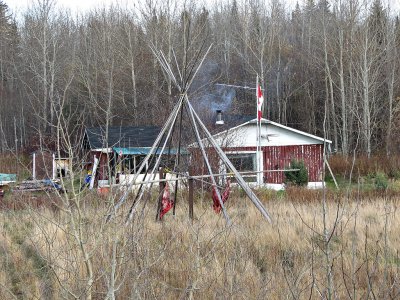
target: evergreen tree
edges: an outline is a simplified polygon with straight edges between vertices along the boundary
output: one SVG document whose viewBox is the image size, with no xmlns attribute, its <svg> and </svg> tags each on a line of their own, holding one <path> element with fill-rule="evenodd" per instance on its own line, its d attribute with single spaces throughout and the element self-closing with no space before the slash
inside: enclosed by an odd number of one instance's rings
<svg viewBox="0 0 400 300">
<path fill-rule="evenodd" d="M 374 0 L 371 8 L 371 12 L 368 19 L 368 27 L 371 39 L 376 42 L 380 45 L 384 45 L 386 37 L 386 27 L 388 20 L 387 15 L 383 6 L 381 0 Z"/>
<path fill-rule="evenodd" d="M 326 14 L 330 13 L 330 5 L 328 1 L 326 0 L 320 0 L 318 3 L 317 7 L 320 12 L 324 12 Z"/>
</svg>

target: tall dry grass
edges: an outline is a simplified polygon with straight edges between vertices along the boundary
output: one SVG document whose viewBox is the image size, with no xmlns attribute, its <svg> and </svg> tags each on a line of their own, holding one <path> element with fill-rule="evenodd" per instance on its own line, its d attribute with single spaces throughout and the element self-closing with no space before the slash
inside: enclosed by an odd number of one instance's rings
<svg viewBox="0 0 400 300">
<path fill-rule="evenodd" d="M 124 211 L 106 225 L 107 205 L 100 201 L 109 201 L 90 194 L 85 196 L 83 214 L 78 218 L 83 241 L 90 251 L 90 258 L 94 267 L 93 299 L 106 299 L 113 281 L 115 288 L 115 296 L 119 299 L 155 298 L 172 299 L 188 298 L 203 299 L 217 298 L 246 299 L 319 299 L 327 297 L 326 246 L 322 233 L 322 192 L 289 192 L 285 195 L 274 196 L 268 191 L 258 191 L 259 195 L 272 215 L 273 225 L 268 224 L 246 198 L 241 197 L 239 192 L 234 193 L 228 203 L 228 211 L 232 221 L 232 226 L 226 226 L 222 215 L 216 215 L 212 210 L 209 195 L 199 195 L 196 200 L 194 223 L 188 220 L 185 198 L 180 199 L 175 217 L 168 213 L 162 222 L 155 222 L 155 202 L 150 199 L 145 207 L 139 208 L 132 223 L 124 227 Z M 23 298 L 28 299 L 84 298 L 87 291 L 84 284 L 86 271 L 79 244 L 73 235 L 70 213 L 42 206 L 38 208 L 26 208 L 19 210 L 2 210 L 0 218 L 0 293 L 3 299 Z M 400 259 L 399 254 L 400 224 L 397 207 L 400 198 L 375 195 L 375 199 L 363 198 L 347 198 L 342 195 L 328 193 L 328 221 L 331 235 L 329 245 L 333 255 L 332 261 L 334 296 L 339 299 L 398 298 L 400 294 L 399 277 Z"/>
</svg>

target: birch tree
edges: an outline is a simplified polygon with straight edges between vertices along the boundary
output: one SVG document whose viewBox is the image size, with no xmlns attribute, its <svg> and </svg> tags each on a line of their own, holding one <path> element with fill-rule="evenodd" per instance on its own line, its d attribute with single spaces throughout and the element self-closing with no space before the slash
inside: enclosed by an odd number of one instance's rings
<svg viewBox="0 0 400 300">
<path fill-rule="evenodd" d="M 388 91 L 387 98 L 387 117 L 388 115 L 386 126 L 386 155 L 391 155 L 393 148 L 393 142 L 392 144 L 393 136 L 392 137 L 393 131 L 394 116 L 398 113 L 399 107 L 398 103 L 395 100 L 395 96 L 399 91 L 397 87 L 399 82 L 398 78 L 399 74 L 399 61 L 398 57 L 399 53 L 398 44 L 398 38 L 396 35 L 396 28 L 394 22 L 387 22 L 386 27 L 386 41 L 385 72 L 387 91 Z"/>
</svg>

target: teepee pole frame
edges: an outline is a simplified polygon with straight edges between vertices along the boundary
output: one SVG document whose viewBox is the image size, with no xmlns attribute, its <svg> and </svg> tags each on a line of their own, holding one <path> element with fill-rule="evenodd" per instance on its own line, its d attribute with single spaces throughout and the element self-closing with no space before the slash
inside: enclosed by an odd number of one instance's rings
<svg viewBox="0 0 400 300">
<path fill-rule="evenodd" d="M 124 193 L 107 218 L 108 220 L 126 200 L 129 193 L 147 163 L 152 155 L 156 155 L 155 149 L 159 147 L 163 137 L 166 135 L 161 151 L 152 170 L 152 174 L 159 167 L 164 150 L 170 138 L 176 123 L 177 118 L 180 112 L 182 115 L 182 109 L 185 107 L 196 137 L 197 143 L 200 149 L 208 170 L 213 186 L 218 187 L 207 154 L 201 135 L 200 130 L 201 129 L 212 146 L 216 151 L 222 161 L 232 172 L 237 182 L 264 217 L 271 223 L 271 217 L 261 202 L 248 185 L 227 157 L 195 111 L 189 100 L 187 93 L 193 81 L 204 62 L 206 57 L 212 48 L 211 44 L 202 58 L 194 71 L 194 64 L 190 71 L 190 77 L 184 78 L 185 76 L 178 70 L 181 81 L 181 86 L 177 81 L 173 73 L 172 68 L 162 52 L 156 50 L 154 46 L 151 48 L 155 56 L 158 60 L 165 73 L 169 76 L 180 92 L 180 96 L 178 101 L 168 118 L 154 143 L 149 152 L 139 167 L 132 181 L 127 187 Z M 136 209 L 144 193 L 144 189 L 142 188 L 137 192 L 135 200 L 131 206 L 127 217 L 126 224 L 131 220 Z M 218 188 L 216 188 L 216 193 L 228 226 L 231 222 L 224 205 Z M 145 185 L 150 183 L 150 189 L 154 180 L 144 182 Z M 178 125 L 182 128 L 182 120 Z M 198 57 L 201 51 L 197 52 Z M 181 155 L 180 150 L 178 155 Z"/>
</svg>

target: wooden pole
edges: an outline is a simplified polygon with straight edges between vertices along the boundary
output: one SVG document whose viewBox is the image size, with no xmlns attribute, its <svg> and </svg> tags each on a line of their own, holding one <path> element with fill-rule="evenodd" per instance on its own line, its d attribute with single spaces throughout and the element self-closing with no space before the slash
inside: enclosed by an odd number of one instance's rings
<svg viewBox="0 0 400 300">
<path fill-rule="evenodd" d="M 189 190 L 188 198 L 189 204 L 189 217 L 191 220 L 191 221 L 193 225 L 194 211 L 194 189 L 193 178 L 189 178 L 188 182 Z"/>
<path fill-rule="evenodd" d="M 162 203 L 163 194 L 166 183 L 167 182 L 160 181 L 159 184 L 159 195 L 158 200 L 156 217 L 156 221 L 161 221 L 160 216 L 160 214 Z M 159 179 L 162 180 L 164 179 L 164 168 L 160 168 L 159 171 Z"/>
<path fill-rule="evenodd" d="M 339 187 L 335 177 L 331 168 L 326 158 L 324 156 L 325 163 L 328 168 L 329 171 L 334 181 L 336 188 L 339 189 Z"/>
<path fill-rule="evenodd" d="M 181 150 L 182 130 L 183 109 L 182 107 L 181 107 L 180 115 L 179 128 L 179 132 L 178 149 L 176 157 L 175 165 L 174 170 L 177 166 L 179 169 L 180 164 Z M 176 207 L 178 196 L 177 198 L 179 181 L 176 181 L 175 184 L 174 195 L 173 210 L 173 214 L 175 217 L 176 211 Z M 179 174 L 175 176 L 179 177 Z"/>
</svg>

